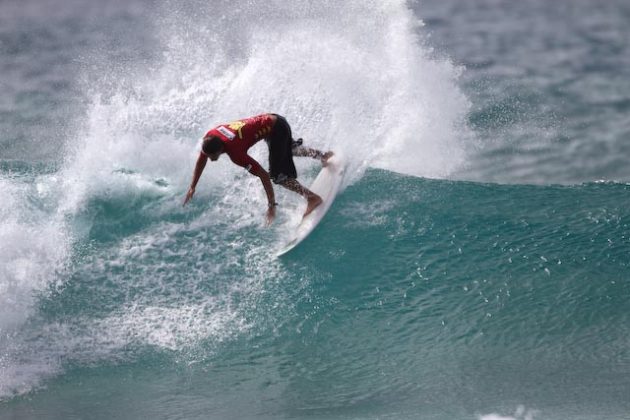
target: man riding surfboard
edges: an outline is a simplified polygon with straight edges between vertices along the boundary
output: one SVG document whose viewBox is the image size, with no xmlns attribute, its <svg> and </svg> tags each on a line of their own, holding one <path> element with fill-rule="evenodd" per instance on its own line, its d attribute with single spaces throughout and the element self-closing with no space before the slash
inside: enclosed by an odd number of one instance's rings
<svg viewBox="0 0 630 420">
<path fill-rule="evenodd" d="M 324 166 L 333 153 L 329 151 L 325 153 L 320 151 L 302 146 L 302 139 L 293 140 L 290 126 L 284 117 L 276 114 L 262 114 L 225 124 L 219 125 L 207 132 L 203 139 L 202 146 L 194 169 L 192 181 L 184 201 L 184 205 L 190 201 L 194 195 L 196 186 L 202 174 L 208 159 L 215 161 L 224 153 L 236 164 L 246 169 L 252 174 L 260 178 L 268 198 L 267 224 L 271 223 L 275 217 L 275 195 L 271 181 L 303 196 L 307 201 L 307 207 L 304 216 L 312 212 L 322 201 L 321 197 L 301 185 L 297 180 L 297 173 L 293 160 L 293 156 L 305 156 L 320 160 Z M 259 163 L 246 153 L 258 141 L 265 140 L 269 149 L 269 173 L 263 169 Z"/>
</svg>

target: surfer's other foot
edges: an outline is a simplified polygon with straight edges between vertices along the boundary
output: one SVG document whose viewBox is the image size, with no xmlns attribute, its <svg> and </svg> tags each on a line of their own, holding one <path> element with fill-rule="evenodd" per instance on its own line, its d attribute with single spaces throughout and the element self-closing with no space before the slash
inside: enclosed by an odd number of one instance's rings
<svg viewBox="0 0 630 420">
<path fill-rule="evenodd" d="M 303 216 L 304 217 L 305 217 L 312 212 L 315 208 L 321 204 L 323 200 L 317 195 L 313 195 L 308 198 L 307 207 L 307 208 Z"/>
<path fill-rule="evenodd" d="M 328 165 L 328 160 L 332 157 L 334 153 L 332 151 L 328 151 L 322 155 L 321 162 L 322 162 L 322 166 L 325 167 Z"/>
</svg>

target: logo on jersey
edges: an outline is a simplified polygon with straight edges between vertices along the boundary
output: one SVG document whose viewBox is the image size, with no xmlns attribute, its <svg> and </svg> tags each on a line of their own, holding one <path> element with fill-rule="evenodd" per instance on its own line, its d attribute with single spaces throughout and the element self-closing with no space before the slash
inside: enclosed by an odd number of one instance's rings
<svg viewBox="0 0 630 420">
<path fill-rule="evenodd" d="M 228 127 L 231 129 L 237 132 L 240 139 L 242 139 L 242 133 L 241 129 L 247 124 L 241 121 L 235 121 L 230 123 L 229 122 Z"/>
<path fill-rule="evenodd" d="M 235 136 L 234 132 L 233 132 L 229 130 L 225 127 L 223 126 L 219 126 L 218 128 L 217 126 L 217 131 L 219 131 L 219 132 L 230 140 L 233 140 Z"/>
</svg>

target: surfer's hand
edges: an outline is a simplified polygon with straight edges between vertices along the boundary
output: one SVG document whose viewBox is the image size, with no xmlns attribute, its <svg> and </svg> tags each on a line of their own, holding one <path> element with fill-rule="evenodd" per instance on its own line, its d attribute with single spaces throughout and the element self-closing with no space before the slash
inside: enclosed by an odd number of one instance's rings
<svg viewBox="0 0 630 420">
<path fill-rule="evenodd" d="M 266 226 L 270 226 L 273 221 L 275 218 L 275 205 L 273 205 L 268 208 L 266 216 Z"/>
<path fill-rule="evenodd" d="M 191 187 L 188 191 L 185 198 L 183 205 L 185 205 L 192 199 L 195 192 L 195 188 Z"/>
<path fill-rule="evenodd" d="M 333 156 L 333 152 L 331 151 L 329 151 L 324 154 L 323 155 L 321 159 L 322 163 L 322 166 L 325 167 L 328 165 L 328 159 Z"/>
</svg>

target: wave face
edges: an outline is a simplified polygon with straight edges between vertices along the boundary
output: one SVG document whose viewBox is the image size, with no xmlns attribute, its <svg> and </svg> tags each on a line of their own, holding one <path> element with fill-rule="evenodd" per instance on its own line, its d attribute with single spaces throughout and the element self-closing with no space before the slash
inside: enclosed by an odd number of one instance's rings
<svg viewBox="0 0 630 420">
<path fill-rule="evenodd" d="M 210 207 L 200 200 L 186 211 L 157 185 L 140 192 L 118 192 L 90 199 L 76 224 L 92 220 L 81 249 L 77 249 L 65 283 L 39 298 L 36 310 L 11 342 L 19 349 L 3 362 L 15 368 L 14 380 L 32 368 L 39 375 L 66 372 L 48 384 L 52 390 L 12 402 L 14 410 L 26 405 L 62 411 L 85 382 L 104 390 L 86 398 L 117 401 L 124 392 L 138 392 L 165 399 L 160 413 L 181 413 L 189 419 L 211 411 L 219 416 L 376 416 L 395 413 L 411 418 L 421 413 L 439 418 L 465 418 L 475 412 L 489 412 L 498 408 L 512 409 L 529 401 L 553 419 L 558 406 L 615 414 L 627 409 L 629 317 L 626 304 L 629 295 L 627 251 L 628 225 L 628 185 L 604 183 L 568 187 L 511 186 L 419 179 L 371 169 L 361 180 L 346 189 L 316 232 L 284 259 L 274 260 L 272 250 L 281 246 L 293 213 L 271 230 L 260 227 L 258 214 L 239 214 L 240 198 L 224 199 L 222 190 L 208 198 L 217 204 Z M 176 381 L 186 390 L 195 392 L 192 406 L 166 403 Z M 246 396 L 256 400 L 246 409 L 233 402 Z M 4 381 L 4 393 L 17 391 Z"/>
<path fill-rule="evenodd" d="M 458 83 L 462 69 L 431 49 L 423 24 L 404 1 L 190 2 L 102 2 L 28 1 L 0 6 L 1 71 L 12 81 L 0 103 L 0 143 L 0 395 L 0 417 L 101 418 L 181 417 L 186 418 L 501 418 L 498 412 L 521 418 L 619 417 L 628 410 L 630 356 L 628 352 L 628 184 L 607 182 L 560 186 L 503 185 L 450 180 L 477 163 L 478 128 L 502 113 L 477 115 Z M 262 227 L 265 197 L 259 182 L 222 159 L 208 166 L 191 205 L 181 207 L 202 134 L 215 123 L 267 111 L 283 114 L 310 146 L 343 151 L 350 161 L 344 188 L 319 228 L 285 259 L 273 258 L 299 220 L 305 204 L 289 192 L 279 191 L 280 215 L 272 229 Z M 301 180 L 308 184 L 318 171 L 314 161 L 297 160 Z M 254 158 L 266 162 L 264 146 L 252 148 Z"/>
</svg>

